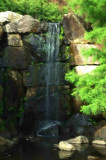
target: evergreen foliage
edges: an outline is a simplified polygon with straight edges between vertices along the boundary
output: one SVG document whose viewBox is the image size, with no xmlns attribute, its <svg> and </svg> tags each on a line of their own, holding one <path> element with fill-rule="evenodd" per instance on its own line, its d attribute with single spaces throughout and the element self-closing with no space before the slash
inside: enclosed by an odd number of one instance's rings
<svg viewBox="0 0 106 160">
<path fill-rule="evenodd" d="M 91 43 L 101 44 L 101 49 L 97 49 L 93 48 L 88 51 L 83 51 L 83 55 L 85 55 L 85 57 L 93 56 L 93 61 L 97 60 L 100 62 L 100 66 L 98 66 L 95 70 L 90 73 L 89 73 L 82 75 L 78 75 L 74 72 L 76 71 L 70 71 L 70 72 L 66 74 L 66 80 L 74 84 L 76 86 L 74 87 L 72 95 L 77 97 L 79 95 L 84 104 L 81 109 L 82 112 L 89 115 L 91 114 L 95 115 L 98 114 L 102 114 L 105 112 L 106 112 L 106 86 L 106 13 L 105 8 L 106 4 L 106 0 L 100 0 L 102 1 L 94 0 L 76 0 L 72 1 L 67 1 L 68 3 L 68 7 L 70 7 L 71 6 L 74 12 L 81 16 L 85 17 L 85 18 L 87 22 L 91 22 L 93 30 L 89 32 L 86 33 L 85 38 L 86 39 L 91 41 Z"/>
<path fill-rule="evenodd" d="M 49 0 L 26 0 L 28 1 L 24 0 L 1 0 L 0 5 L 0 11 L 8 11 L 8 10 L 10 11 L 17 12 L 24 15 L 27 14 L 28 14 L 39 19 L 40 20 L 53 22 L 57 22 L 61 20 L 62 19 L 62 15 L 66 12 L 66 8 L 65 10 L 63 6 L 63 8 L 59 8 L 59 5 L 48 1 Z"/>
</svg>

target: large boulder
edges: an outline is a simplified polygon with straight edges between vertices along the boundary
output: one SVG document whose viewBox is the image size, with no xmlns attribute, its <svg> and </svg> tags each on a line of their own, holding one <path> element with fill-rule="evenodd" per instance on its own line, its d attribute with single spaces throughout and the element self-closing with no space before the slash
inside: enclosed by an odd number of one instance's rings
<svg viewBox="0 0 106 160">
<path fill-rule="evenodd" d="M 23 18 L 18 21 L 18 26 L 17 26 L 19 34 L 20 33 L 28 33 L 33 32 L 34 33 L 39 32 L 40 27 L 40 23 L 39 20 L 35 19 L 32 17 L 28 15 L 26 15 L 22 17 Z"/>
<path fill-rule="evenodd" d="M 87 127 L 91 125 L 92 125 L 89 121 L 89 117 L 79 113 L 78 113 L 74 115 L 67 121 L 66 125 L 68 125 L 66 126 L 70 128 L 70 135 L 72 136 L 79 135 L 83 135 L 84 133 L 84 126 L 88 126 Z"/>
<path fill-rule="evenodd" d="M 6 25 L 5 26 L 5 32 L 10 33 L 32 33 L 30 32 L 34 33 L 39 32 L 40 27 L 40 23 L 39 20 L 35 19 L 32 17 L 28 15 L 23 16 L 18 22 L 13 22 Z"/>
<path fill-rule="evenodd" d="M 59 128 L 60 122 L 56 121 L 51 121 L 47 120 L 45 121 L 41 121 L 40 120 L 38 129 L 37 134 L 39 136 L 54 137 L 58 137 L 59 135 Z"/>
<path fill-rule="evenodd" d="M 6 23 L 16 22 L 20 20 L 23 16 L 17 13 L 11 11 L 8 11 L 4 12 L 0 12 L 0 23 L 3 23 L 1 24 Z"/>
<path fill-rule="evenodd" d="M 88 138 L 84 136 L 78 136 L 78 137 L 67 140 L 68 143 L 73 143 L 78 144 L 76 143 L 81 144 L 88 144 L 89 142 Z"/>
<path fill-rule="evenodd" d="M 72 59 L 71 64 L 74 65 L 80 65 L 91 64 L 89 65 L 95 64 L 99 64 L 99 62 L 97 61 L 93 62 L 93 57 L 91 57 L 85 58 L 82 54 L 82 50 L 86 50 L 86 51 L 90 49 L 91 48 L 98 48 L 98 46 L 97 45 L 87 44 L 71 44 L 71 53 Z"/>
<path fill-rule="evenodd" d="M 59 149 L 61 150 L 70 151 L 74 151 L 75 149 L 75 147 L 71 144 L 65 141 L 60 141 L 59 144 Z"/>
<path fill-rule="evenodd" d="M 72 13 L 67 13 L 69 14 L 65 14 L 63 20 L 63 26 L 65 35 L 65 39 L 68 44 L 70 44 L 70 42 L 74 42 L 77 41 L 77 43 L 83 41 L 84 39 L 85 30 L 83 26 L 77 17 L 78 16 L 76 16 Z"/>
<path fill-rule="evenodd" d="M 21 36 L 18 34 L 8 34 L 8 46 L 21 47 L 23 46 L 23 41 L 22 43 Z"/>
</svg>

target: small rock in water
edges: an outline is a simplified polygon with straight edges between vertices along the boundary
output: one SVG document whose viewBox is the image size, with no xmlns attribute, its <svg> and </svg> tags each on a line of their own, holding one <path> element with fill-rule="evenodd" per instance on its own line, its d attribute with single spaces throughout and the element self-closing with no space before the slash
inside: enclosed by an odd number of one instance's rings
<svg viewBox="0 0 106 160">
<path fill-rule="evenodd" d="M 106 141 L 102 140 L 94 140 L 93 139 L 92 144 L 105 145 L 106 145 Z"/>
<path fill-rule="evenodd" d="M 89 141 L 87 137 L 83 136 L 78 136 L 78 137 L 67 140 L 68 143 L 76 143 L 83 144 L 86 143 L 84 144 L 89 143 Z"/>
<path fill-rule="evenodd" d="M 71 144 L 67 143 L 69 142 L 64 141 L 60 141 L 59 146 L 60 151 L 61 150 L 70 151 L 74 151 L 75 149 L 75 147 Z"/>
<path fill-rule="evenodd" d="M 106 159 L 102 158 L 94 156 L 88 156 L 88 160 L 104 160 Z"/>
<path fill-rule="evenodd" d="M 72 156 L 74 152 L 61 151 L 59 151 L 59 157 L 60 159 L 64 159 L 68 158 Z"/>
</svg>

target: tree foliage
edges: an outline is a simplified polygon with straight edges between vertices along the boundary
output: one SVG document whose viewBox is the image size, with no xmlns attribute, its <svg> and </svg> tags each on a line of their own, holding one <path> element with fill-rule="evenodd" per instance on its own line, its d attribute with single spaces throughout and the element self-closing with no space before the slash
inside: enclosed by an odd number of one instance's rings
<svg viewBox="0 0 106 160">
<path fill-rule="evenodd" d="M 91 22 L 93 30 L 89 32 L 86 33 L 85 38 L 86 39 L 91 41 L 91 43 L 93 43 L 100 44 L 102 48 L 98 49 L 93 48 L 87 51 L 84 51 L 83 54 L 86 57 L 93 56 L 93 61 L 97 60 L 101 63 L 100 64 L 95 70 L 90 73 L 89 73 L 82 75 L 78 75 L 74 72 L 76 71 L 70 71 L 70 72 L 66 74 L 66 80 L 74 84 L 76 86 L 74 87 L 72 95 L 77 97 L 77 95 L 79 95 L 84 104 L 81 109 L 82 112 L 86 114 L 100 114 L 106 112 L 106 97 L 105 99 L 106 91 L 106 11 L 105 13 L 106 0 L 100 0 L 102 1 L 94 0 L 76 0 L 72 1 L 68 1 L 68 7 L 71 6 L 74 12 L 79 15 L 83 16 L 87 22 Z"/>
</svg>

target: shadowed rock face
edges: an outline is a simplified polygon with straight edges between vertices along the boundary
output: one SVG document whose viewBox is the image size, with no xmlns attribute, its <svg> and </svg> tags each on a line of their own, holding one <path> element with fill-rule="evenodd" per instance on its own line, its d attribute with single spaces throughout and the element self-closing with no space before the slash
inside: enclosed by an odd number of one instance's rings
<svg viewBox="0 0 106 160">
<path fill-rule="evenodd" d="M 6 47 L 3 54 L 4 54 L 5 60 L 4 58 L 5 67 L 11 67 L 11 69 L 22 69 L 20 70 L 26 69 L 30 61 L 30 56 L 28 50 L 26 51 L 24 47 Z"/>
<path fill-rule="evenodd" d="M 3 28 L 1 24 L 0 26 L 0 41 L 2 39 L 3 33 Z"/>
</svg>

